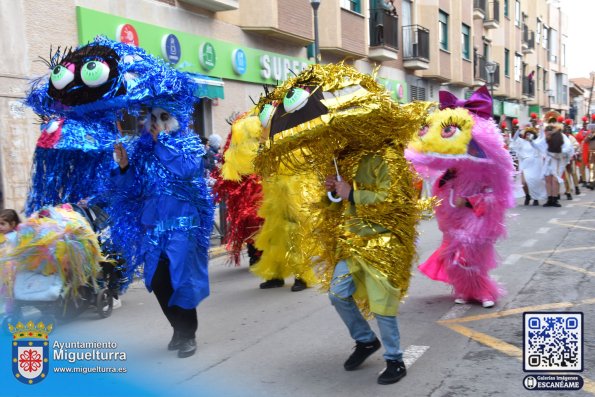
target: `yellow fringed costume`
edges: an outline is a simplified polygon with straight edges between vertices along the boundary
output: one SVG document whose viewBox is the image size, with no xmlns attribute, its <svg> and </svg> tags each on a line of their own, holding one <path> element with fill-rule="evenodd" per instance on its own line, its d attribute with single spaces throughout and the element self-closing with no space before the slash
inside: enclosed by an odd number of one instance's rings
<svg viewBox="0 0 595 397">
<path fill-rule="evenodd" d="M 316 284 L 317 280 L 311 265 L 311 258 L 314 254 L 316 243 L 309 240 L 307 236 L 312 233 L 312 224 L 305 220 L 310 216 L 308 210 L 311 204 L 318 200 L 319 188 L 314 181 L 296 177 L 286 172 L 279 173 L 262 179 L 263 202 L 254 204 L 259 206 L 258 215 L 264 219 L 261 229 L 255 237 L 255 247 L 263 252 L 258 263 L 251 268 L 252 272 L 265 280 L 282 279 L 293 275 L 310 286 Z M 222 167 L 223 179 L 239 181 L 244 175 L 254 174 L 254 162 L 263 132 L 259 118 L 251 114 L 246 114 L 232 124 L 232 136 L 229 148 L 225 154 L 225 161 Z"/>
<path fill-rule="evenodd" d="M 354 197 L 357 207 L 345 202 L 328 206 L 329 200 L 310 207 L 308 217 L 303 219 L 315 231 L 304 236 L 300 243 L 304 247 L 321 246 L 317 268 L 324 289 L 328 289 L 335 266 L 340 259 L 346 259 L 356 285 L 355 299 L 362 310 L 389 316 L 396 316 L 399 301 L 405 296 L 409 283 L 412 263 L 415 257 L 416 225 L 422 214 L 410 167 L 403 155 L 404 149 L 419 129 L 427 114 L 429 103 L 414 103 L 402 106 L 393 102 L 384 88 L 371 77 L 343 64 L 313 65 L 263 97 L 256 106 L 266 137 L 256 159 L 256 170 L 267 179 L 290 173 L 302 181 L 302 186 L 316 185 L 322 187 L 325 176 L 336 174 L 333 159 L 337 160 L 339 173 L 345 180 L 354 181 Z M 381 174 L 382 186 L 369 184 Z"/>
</svg>

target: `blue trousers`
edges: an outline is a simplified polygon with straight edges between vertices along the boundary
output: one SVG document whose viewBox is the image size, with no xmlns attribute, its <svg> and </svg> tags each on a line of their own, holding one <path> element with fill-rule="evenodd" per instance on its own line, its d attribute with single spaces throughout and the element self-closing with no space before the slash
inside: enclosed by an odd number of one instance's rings
<svg viewBox="0 0 595 397">
<path fill-rule="evenodd" d="M 366 343 L 374 341 L 376 337 L 367 320 L 363 317 L 352 296 L 355 291 L 355 284 L 346 262 L 342 259 L 336 266 L 333 275 L 329 292 L 329 297 L 336 310 L 348 329 L 352 338 L 357 342 Z M 402 360 L 402 351 L 400 348 L 400 335 L 396 316 L 383 316 L 375 314 L 380 332 L 382 343 L 385 349 L 384 360 Z"/>
</svg>

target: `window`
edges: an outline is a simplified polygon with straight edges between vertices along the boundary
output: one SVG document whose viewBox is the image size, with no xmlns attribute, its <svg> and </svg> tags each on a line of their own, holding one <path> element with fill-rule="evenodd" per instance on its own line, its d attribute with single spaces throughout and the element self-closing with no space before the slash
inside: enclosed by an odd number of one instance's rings
<svg viewBox="0 0 595 397">
<path fill-rule="evenodd" d="M 508 77 L 510 76 L 510 53 L 509 49 L 505 49 L 504 52 L 504 75 Z"/>
<path fill-rule="evenodd" d="M 514 72 L 515 81 L 520 82 L 521 80 L 522 57 L 520 54 L 516 53 L 515 55 Z"/>
<path fill-rule="evenodd" d="M 548 74 L 546 70 L 543 70 L 543 90 L 546 91 L 547 91 L 547 89 L 548 83 L 547 85 Z"/>
<path fill-rule="evenodd" d="M 520 27 L 521 25 L 521 9 L 520 0 L 516 0 L 515 3 L 515 26 Z"/>
<path fill-rule="evenodd" d="M 443 50 L 448 51 L 448 14 L 440 10 L 439 13 L 439 36 L 440 48 Z"/>
<path fill-rule="evenodd" d="M 542 26 L 542 24 L 541 20 L 538 19 L 537 21 L 536 30 L 536 43 L 539 44 L 540 42 Z"/>
<path fill-rule="evenodd" d="M 508 0 L 504 0 L 504 16 L 508 18 L 509 16 L 509 2 Z"/>
<path fill-rule="evenodd" d="M 464 24 L 462 24 L 462 54 L 464 59 L 470 60 L 470 27 Z"/>
<path fill-rule="evenodd" d="M 426 98 L 426 91 L 424 87 L 419 86 L 411 85 L 409 90 L 410 94 L 410 101 L 420 100 L 425 102 Z"/>
<path fill-rule="evenodd" d="M 542 47 L 545 49 L 548 49 L 548 30 L 547 26 L 543 25 Z"/>
<path fill-rule="evenodd" d="M 485 60 L 489 60 L 489 44 L 484 42 L 483 45 L 483 56 Z"/>
<path fill-rule="evenodd" d="M 566 66 L 566 44 L 562 44 L 561 54 L 562 60 L 561 58 L 562 64 L 562 66 Z"/>
<path fill-rule="evenodd" d="M 354 12 L 361 13 L 361 0 L 341 0 L 341 4 L 340 2 L 341 7 L 349 10 Z"/>
<path fill-rule="evenodd" d="M 541 69 L 540 66 L 537 66 L 537 68 L 535 76 L 536 79 L 539 80 L 540 73 Z M 538 81 L 537 81 L 535 85 L 537 91 L 541 90 L 540 89 L 539 86 Z"/>
</svg>

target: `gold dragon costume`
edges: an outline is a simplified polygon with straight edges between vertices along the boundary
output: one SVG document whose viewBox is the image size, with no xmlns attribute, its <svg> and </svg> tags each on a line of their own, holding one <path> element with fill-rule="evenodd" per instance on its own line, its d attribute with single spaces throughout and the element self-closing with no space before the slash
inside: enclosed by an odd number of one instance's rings
<svg viewBox="0 0 595 397">
<path fill-rule="evenodd" d="M 396 315 L 399 301 L 406 295 L 415 253 L 416 225 L 420 216 L 416 190 L 413 185 L 413 175 L 403 153 L 408 142 L 416 134 L 426 115 L 427 103 L 415 103 L 403 106 L 392 101 L 385 89 L 371 77 L 343 64 L 312 65 L 261 98 L 254 111 L 258 113 L 266 135 L 255 161 L 255 169 L 267 179 L 275 179 L 287 175 L 300 180 L 302 188 L 310 186 L 309 192 L 318 191 L 318 204 L 307 209 L 308 216 L 301 218 L 300 230 L 314 230 L 314 233 L 302 233 L 298 248 L 308 257 L 314 252 L 318 260 L 316 267 L 324 289 L 328 289 L 335 265 L 339 259 L 346 259 L 353 274 L 357 274 L 355 298 L 361 309 L 383 315 Z M 346 203 L 327 205 L 328 201 L 320 205 L 324 176 L 335 174 L 334 157 L 337 161 L 338 172 L 346 180 L 354 180 L 355 197 L 359 204 L 356 209 Z M 371 170 L 379 166 L 385 174 L 384 186 L 374 193 L 384 196 L 382 202 L 370 205 L 369 198 L 359 194 L 358 190 L 376 188 L 366 184 Z"/>
</svg>

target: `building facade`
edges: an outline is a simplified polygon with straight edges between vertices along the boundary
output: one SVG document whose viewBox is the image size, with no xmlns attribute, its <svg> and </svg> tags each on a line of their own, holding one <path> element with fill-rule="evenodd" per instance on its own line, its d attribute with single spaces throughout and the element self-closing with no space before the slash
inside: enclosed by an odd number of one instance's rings
<svg viewBox="0 0 595 397">
<path fill-rule="evenodd" d="M 6 56 L 0 67 L 0 186 L 2 190 L 1 206 L 21 209 L 26 198 L 32 155 L 38 135 L 37 117 L 21 103 L 31 79 L 48 73 L 43 64 L 34 60 L 49 54 L 50 46 L 75 46 L 93 39 L 98 34 L 139 45 L 155 55 L 163 57 L 179 69 L 194 74 L 206 88 L 196 95 L 201 97 L 194 126 L 199 135 L 220 134 L 224 139 L 230 130 L 226 121 L 232 114 L 249 109 L 263 91 L 263 85 L 274 85 L 314 62 L 314 12 L 309 0 L 20 0 L 0 0 L 0 48 Z M 461 97 L 467 96 L 481 85 L 488 84 L 496 97 L 494 112 L 497 118 L 527 118 L 531 111 L 542 113 L 549 109 L 568 110 L 568 82 L 565 63 L 566 19 L 554 1 L 538 0 L 321 0 L 317 10 L 321 63 L 345 61 L 366 73 L 374 72 L 396 101 L 403 103 L 418 99 L 437 101 L 439 90 L 446 89 Z M 488 62 L 495 62 L 496 68 L 491 81 L 486 68 Z"/>
</svg>

